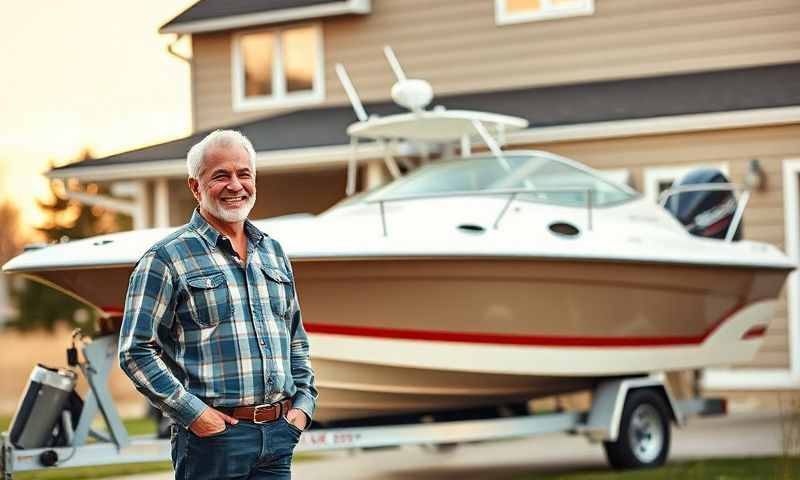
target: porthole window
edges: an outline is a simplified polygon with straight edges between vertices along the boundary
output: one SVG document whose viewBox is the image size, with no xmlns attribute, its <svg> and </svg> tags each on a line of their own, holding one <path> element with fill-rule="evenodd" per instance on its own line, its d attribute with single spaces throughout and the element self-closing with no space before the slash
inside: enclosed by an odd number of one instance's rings
<svg viewBox="0 0 800 480">
<path fill-rule="evenodd" d="M 580 230 L 575 226 L 570 223 L 564 222 L 556 222 L 549 225 L 549 230 L 557 236 L 570 238 L 571 237 L 576 237 L 580 234 Z"/>
</svg>

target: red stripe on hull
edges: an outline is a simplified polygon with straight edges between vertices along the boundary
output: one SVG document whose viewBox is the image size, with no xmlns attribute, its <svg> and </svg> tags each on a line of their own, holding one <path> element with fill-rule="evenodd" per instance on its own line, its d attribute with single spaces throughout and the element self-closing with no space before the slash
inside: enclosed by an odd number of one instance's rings
<svg viewBox="0 0 800 480">
<path fill-rule="evenodd" d="M 304 324 L 307 332 L 364 337 L 468 343 L 559 347 L 638 347 L 692 345 L 701 344 L 728 319 L 745 306 L 740 304 L 725 314 L 704 333 L 696 336 L 615 337 L 603 336 L 571 336 L 519 335 L 461 332 L 447 332 L 424 330 L 417 330 L 308 323 Z"/>
<path fill-rule="evenodd" d="M 561 347 L 641 347 L 664 346 L 695 345 L 701 344 L 729 318 L 746 306 L 743 302 L 725 314 L 705 332 L 696 336 L 613 337 L 605 336 L 582 336 L 520 335 L 462 332 L 450 332 L 341 325 L 322 324 L 304 322 L 306 332 L 362 337 L 466 343 Z M 749 339 L 761 336 L 766 332 L 766 326 L 755 326 L 745 333 L 742 339 Z M 116 307 L 100 307 L 108 314 L 121 314 L 124 309 Z"/>
<path fill-rule="evenodd" d="M 763 337 L 766 333 L 767 329 L 767 325 L 756 325 L 744 333 L 741 340 L 746 340 Z"/>
</svg>

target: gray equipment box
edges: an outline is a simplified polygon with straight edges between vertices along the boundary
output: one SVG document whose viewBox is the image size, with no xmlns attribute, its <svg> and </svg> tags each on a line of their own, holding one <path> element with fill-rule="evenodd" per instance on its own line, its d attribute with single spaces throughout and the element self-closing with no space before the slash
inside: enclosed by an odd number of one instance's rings
<svg viewBox="0 0 800 480">
<path fill-rule="evenodd" d="M 73 371 L 50 368 L 38 363 L 31 373 L 28 384 L 17 408 L 16 413 L 11 423 L 9 435 L 11 442 L 15 447 L 25 449 L 45 447 L 52 445 L 54 429 L 61 419 L 61 413 L 74 389 L 77 377 Z"/>
</svg>

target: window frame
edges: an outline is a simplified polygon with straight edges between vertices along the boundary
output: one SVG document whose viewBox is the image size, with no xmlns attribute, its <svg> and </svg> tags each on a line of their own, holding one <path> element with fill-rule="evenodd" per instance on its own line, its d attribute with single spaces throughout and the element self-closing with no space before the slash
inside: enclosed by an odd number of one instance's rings
<svg viewBox="0 0 800 480">
<path fill-rule="evenodd" d="M 575 8 L 559 10 L 550 10 L 546 8 L 542 11 L 534 13 L 509 13 L 506 8 L 507 4 L 507 0 L 495 0 L 495 21 L 498 26 L 521 23 L 547 20 L 577 16 L 586 16 L 594 14 L 594 0 L 584 0 L 584 5 Z M 540 0 L 547 2 L 548 0 Z"/>
<path fill-rule="evenodd" d="M 323 102 L 325 95 L 324 72 L 324 47 L 322 26 L 320 22 L 287 25 L 278 27 L 241 31 L 234 34 L 231 39 L 231 62 L 233 111 L 239 112 Z M 288 93 L 286 89 L 286 75 L 283 66 L 283 32 L 293 29 L 311 27 L 315 37 L 316 59 L 316 70 L 312 80 L 312 91 Z M 244 63 L 241 48 L 241 40 L 243 36 L 270 32 L 274 37 L 274 61 L 272 65 L 273 95 L 249 98 L 245 96 L 244 73 Z"/>
</svg>

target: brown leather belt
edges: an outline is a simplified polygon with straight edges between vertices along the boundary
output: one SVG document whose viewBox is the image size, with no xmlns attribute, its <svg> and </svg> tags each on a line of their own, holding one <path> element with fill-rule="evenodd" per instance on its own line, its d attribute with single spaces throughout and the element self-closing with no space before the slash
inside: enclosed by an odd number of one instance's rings
<svg viewBox="0 0 800 480">
<path fill-rule="evenodd" d="M 251 406 L 229 407 L 214 407 L 218 410 L 237 419 L 250 421 L 258 424 L 271 422 L 280 418 L 288 412 L 292 407 L 292 403 L 291 399 L 287 399 L 270 404 L 266 404 Z"/>
</svg>

